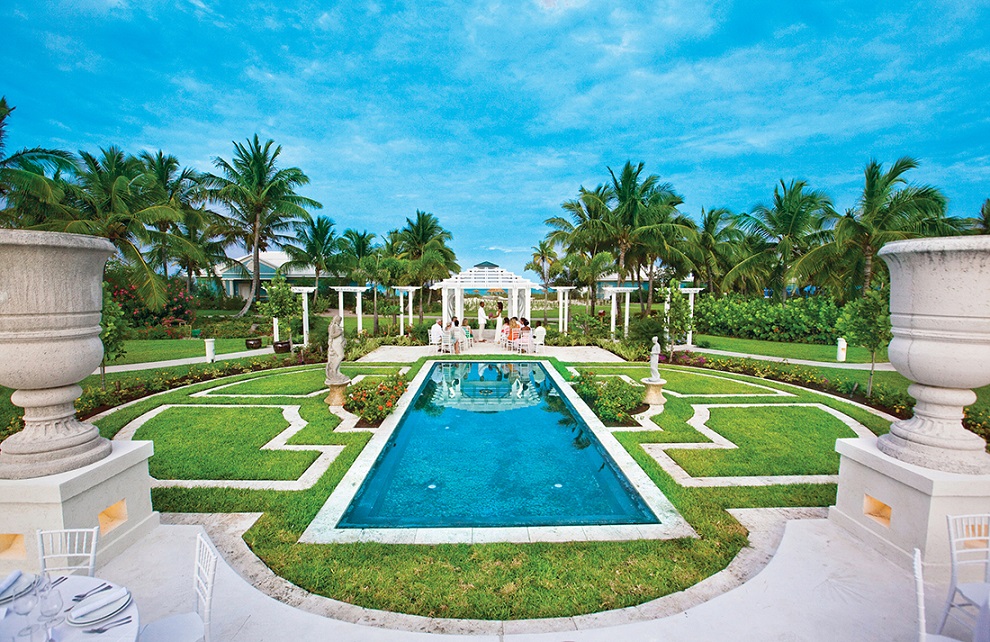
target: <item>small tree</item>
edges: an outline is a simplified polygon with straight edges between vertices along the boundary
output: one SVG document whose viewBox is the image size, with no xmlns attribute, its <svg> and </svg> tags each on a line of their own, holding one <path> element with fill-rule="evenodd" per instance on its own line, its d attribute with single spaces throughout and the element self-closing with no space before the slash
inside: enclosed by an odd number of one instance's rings
<svg viewBox="0 0 990 642">
<path fill-rule="evenodd" d="M 669 300 L 669 306 L 665 311 L 667 335 L 664 342 L 668 353 L 668 358 L 672 358 L 675 341 L 689 332 L 692 328 L 692 322 L 689 303 L 677 287 L 663 288 L 662 295 Z"/>
<path fill-rule="evenodd" d="M 291 341 L 291 327 L 288 322 L 290 318 L 301 315 L 301 302 L 298 296 L 292 292 L 291 287 L 280 272 L 276 274 L 266 289 L 268 296 L 267 302 L 260 304 L 259 309 L 263 315 L 273 320 L 273 337 L 278 319 L 286 320 L 286 326 L 289 330 L 290 339 Z"/>
<path fill-rule="evenodd" d="M 837 322 L 837 331 L 853 344 L 871 350 L 871 367 L 868 380 L 866 396 L 871 397 L 877 349 L 890 343 L 892 337 L 889 307 L 889 289 L 869 290 L 860 298 L 845 305 Z"/>
<path fill-rule="evenodd" d="M 103 304 L 101 320 L 101 329 L 100 338 L 103 344 L 103 358 L 100 365 L 101 389 L 105 389 L 105 370 L 107 362 L 115 360 L 125 355 L 124 340 L 127 325 L 125 315 L 121 307 L 112 297 L 110 287 L 107 282 L 103 282 Z"/>
</svg>

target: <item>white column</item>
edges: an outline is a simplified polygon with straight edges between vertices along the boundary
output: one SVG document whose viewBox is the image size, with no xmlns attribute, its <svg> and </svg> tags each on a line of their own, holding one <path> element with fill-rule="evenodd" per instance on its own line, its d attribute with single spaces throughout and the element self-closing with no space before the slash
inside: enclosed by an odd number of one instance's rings
<svg viewBox="0 0 990 642">
<path fill-rule="evenodd" d="M 464 290 L 462 287 L 458 287 L 457 291 L 456 300 L 456 304 L 457 316 L 462 326 L 464 322 Z"/>
<path fill-rule="evenodd" d="M 306 293 L 301 293 L 303 312 L 303 331 L 304 345 L 309 345 L 309 329 L 310 331 L 308 313 L 308 297 Z"/>
<path fill-rule="evenodd" d="M 507 315 L 510 319 L 514 316 L 516 316 L 515 312 L 516 304 L 515 288 L 510 287 L 507 291 L 508 293 L 508 315 Z"/>
<path fill-rule="evenodd" d="M 403 306 L 403 290 L 397 290 L 398 295 L 399 299 L 399 309 L 400 331 L 399 337 L 404 335 L 405 316 L 405 312 Z"/>
<path fill-rule="evenodd" d="M 339 315 L 341 319 L 341 327 L 343 327 L 344 309 L 344 294 L 343 290 L 338 290 L 338 305 Z"/>
<path fill-rule="evenodd" d="M 689 292 L 689 300 L 690 316 L 691 324 L 688 331 L 687 336 L 687 346 L 693 346 L 693 318 L 695 299 L 695 292 L 691 291 L 693 292 Z"/>
<path fill-rule="evenodd" d="M 629 318 L 630 292 L 626 290 L 624 305 L 625 303 L 624 316 L 624 337 L 628 337 L 629 331 Z"/>
<path fill-rule="evenodd" d="M 670 311 L 670 307 L 671 293 L 669 287 L 666 291 L 665 304 L 664 308 L 665 314 L 665 342 L 669 344 L 671 340 L 671 336 L 669 331 Z"/>
<path fill-rule="evenodd" d="M 442 316 L 442 322 L 445 328 L 451 319 L 451 313 L 448 307 L 448 288 L 441 288 Z"/>
<path fill-rule="evenodd" d="M 564 332 L 564 324 L 563 320 L 564 316 L 563 311 L 563 297 L 564 291 L 558 289 L 557 293 L 558 307 L 558 332 Z"/>
<path fill-rule="evenodd" d="M 357 326 L 357 330 L 359 334 L 363 331 L 363 317 L 362 296 L 362 292 L 358 291 L 356 294 L 356 304 Z"/>
<path fill-rule="evenodd" d="M 411 328 L 414 321 L 414 312 L 413 297 L 414 291 L 409 291 L 408 295 L 409 317 L 409 322 Z"/>
<path fill-rule="evenodd" d="M 611 293 L 611 318 L 610 329 L 612 337 L 614 338 L 616 327 L 617 305 L 617 293 L 613 290 Z"/>
<path fill-rule="evenodd" d="M 569 326 L 569 298 L 570 290 L 564 290 L 564 301 L 563 324 L 563 332 L 567 333 Z"/>
<path fill-rule="evenodd" d="M 525 316 L 530 322 L 532 325 L 532 308 L 531 304 L 532 296 L 532 289 L 528 286 L 525 291 Z"/>
<path fill-rule="evenodd" d="M 279 325 L 279 321 L 277 317 L 273 317 L 273 341 L 277 342 L 280 341 Z"/>
</svg>

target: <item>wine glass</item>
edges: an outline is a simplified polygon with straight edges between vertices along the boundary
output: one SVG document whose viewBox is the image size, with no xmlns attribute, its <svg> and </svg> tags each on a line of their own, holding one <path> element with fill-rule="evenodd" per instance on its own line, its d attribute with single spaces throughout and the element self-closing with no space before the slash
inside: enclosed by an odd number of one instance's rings
<svg viewBox="0 0 990 642">
<path fill-rule="evenodd" d="M 51 640 L 51 633 L 54 628 L 60 624 L 64 619 L 61 615 L 63 604 L 63 599 L 60 590 L 49 583 L 46 591 L 39 593 L 39 605 L 41 616 L 39 620 L 44 623 L 46 632 L 46 640 Z"/>
<path fill-rule="evenodd" d="M 17 634 L 20 636 L 33 636 L 33 632 L 40 627 L 30 622 L 30 615 L 38 603 L 39 598 L 37 591 L 37 586 L 32 586 L 32 588 L 16 598 L 11 604 L 11 608 L 14 613 L 23 617 L 28 624 Z"/>
</svg>

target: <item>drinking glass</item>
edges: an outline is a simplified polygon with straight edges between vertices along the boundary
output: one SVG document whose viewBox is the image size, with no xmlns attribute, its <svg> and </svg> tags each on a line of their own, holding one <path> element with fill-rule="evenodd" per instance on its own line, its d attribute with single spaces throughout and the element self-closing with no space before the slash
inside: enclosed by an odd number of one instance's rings
<svg viewBox="0 0 990 642">
<path fill-rule="evenodd" d="M 49 585 L 48 590 L 40 594 L 39 599 L 39 605 L 41 616 L 39 619 L 45 624 L 46 640 L 51 640 L 52 636 L 52 630 L 61 623 L 64 619 L 61 615 L 63 604 L 63 599 L 58 587 L 53 588 Z"/>
<path fill-rule="evenodd" d="M 13 601 L 11 605 L 12 611 L 23 618 L 28 624 L 17 634 L 20 636 L 29 636 L 33 637 L 33 632 L 41 627 L 39 627 L 31 622 L 30 615 L 38 603 L 38 599 L 37 586 L 20 596 Z"/>
</svg>

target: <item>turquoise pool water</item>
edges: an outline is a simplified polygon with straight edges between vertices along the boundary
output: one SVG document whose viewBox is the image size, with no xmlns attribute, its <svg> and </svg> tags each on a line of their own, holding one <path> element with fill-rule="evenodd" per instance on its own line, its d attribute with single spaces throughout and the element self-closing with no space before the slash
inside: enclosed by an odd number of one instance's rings
<svg viewBox="0 0 990 642">
<path fill-rule="evenodd" d="M 409 528 L 651 524 L 660 523 L 558 389 L 541 364 L 518 362 L 436 363 L 336 527 L 340 528 Z"/>
</svg>

